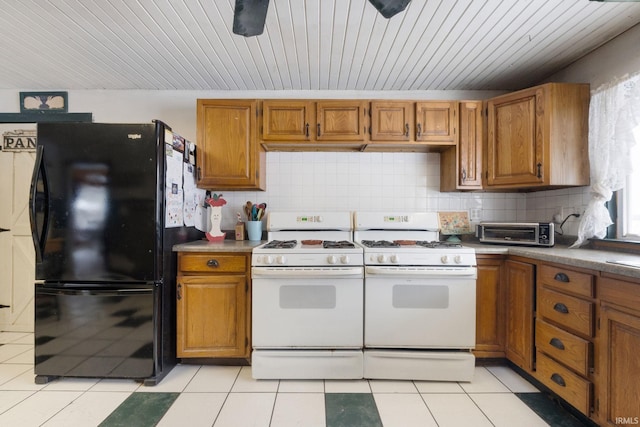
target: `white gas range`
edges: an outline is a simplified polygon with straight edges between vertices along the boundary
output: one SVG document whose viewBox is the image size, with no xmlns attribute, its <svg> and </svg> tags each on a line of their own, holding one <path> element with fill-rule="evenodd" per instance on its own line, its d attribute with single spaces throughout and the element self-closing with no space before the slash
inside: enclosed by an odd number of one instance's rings
<svg viewBox="0 0 640 427">
<path fill-rule="evenodd" d="M 475 251 L 471 248 L 439 241 L 437 214 L 433 212 L 410 213 L 356 212 L 354 216 L 354 241 L 364 246 L 365 281 L 364 326 L 364 378 L 458 381 L 472 381 L 475 359 L 471 351 L 475 344 L 476 272 Z"/>
<path fill-rule="evenodd" d="M 252 376 L 257 379 L 344 379 L 363 378 L 363 248 L 352 242 L 352 215 L 348 212 L 303 213 L 299 212 L 270 212 L 267 219 L 268 243 L 255 248 L 252 255 L 252 323 L 253 329 Z"/>
</svg>

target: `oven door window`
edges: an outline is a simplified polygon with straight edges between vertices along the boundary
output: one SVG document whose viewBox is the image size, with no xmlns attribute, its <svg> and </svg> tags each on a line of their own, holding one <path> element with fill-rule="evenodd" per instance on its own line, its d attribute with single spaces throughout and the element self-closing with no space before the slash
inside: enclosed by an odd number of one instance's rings
<svg viewBox="0 0 640 427">
<path fill-rule="evenodd" d="M 280 308 L 285 309 L 336 309 L 336 286 L 310 285 L 303 286 L 291 285 L 282 285 L 279 290 L 280 296 Z"/>
<path fill-rule="evenodd" d="M 449 306 L 449 287 L 445 285 L 428 286 L 416 285 L 394 285 L 392 292 L 392 304 L 394 308 L 405 309 L 447 309 Z"/>
</svg>

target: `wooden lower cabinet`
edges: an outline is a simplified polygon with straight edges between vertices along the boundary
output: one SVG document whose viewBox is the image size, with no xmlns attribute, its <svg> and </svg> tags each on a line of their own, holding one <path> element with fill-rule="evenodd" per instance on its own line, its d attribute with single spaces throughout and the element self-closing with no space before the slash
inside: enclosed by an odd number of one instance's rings
<svg viewBox="0 0 640 427">
<path fill-rule="evenodd" d="M 249 255 L 243 254 L 193 253 L 179 253 L 178 258 L 179 270 L 176 293 L 177 305 L 177 356 L 181 358 L 250 358 L 250 298 Z"/>
<path fill-rule="evenodd" d="M 533 372 L 534 349 L 534 302 L 535 280 L 535 265 L 514 259 L 508 259 L 505 263 L 505 273 L 506 295 L 505 307 L 506 315 L 506 335 L 505 350 L 507 359 L 529 373 Z"/>
<path fill-rule="evenodd" d="M 595 313 L 594 284 L 595 271 L 579 270 L 549 263 L 540 263 L 538 268 L 536 296 L 537 310 L 535 337 L 536 347 L 536 371 L 534 377 L 585 415 L 590 417 L 595 410 L 593 403 L 593 395 L 595 372 L 594 365 Z"/>
<path fill-rule="evenodd" d="M 504 338 L 505 334 L 504 309 L 505 288 L 503 284 L 502 275 L 505 259 L 504 255 L 484 255 L 480 254 L 476 256 L 477 264 L 476 307 L 476 344 L 474 353 L 477 358 L 505 358 Z"/>
<path fill-rule="evenodd" d="M 598 281 L 598 289 L 600 301 L 600 337 L 598 354 L 600 374 L 596 390 L 596 410 L 598 424 L 603 426 L 640 425 L 640 279 L 613 277 L 600 277 Z"/>
</svg>

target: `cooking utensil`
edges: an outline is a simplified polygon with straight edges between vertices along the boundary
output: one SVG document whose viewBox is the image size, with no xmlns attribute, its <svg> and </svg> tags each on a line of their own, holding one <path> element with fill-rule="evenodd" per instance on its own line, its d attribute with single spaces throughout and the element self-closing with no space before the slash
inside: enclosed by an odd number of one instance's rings
<svg viewBox="0 0 640 427">
<path fill-rule="evenodd" d="M 258 219 L 258 209 L 257 205 L 253 204 L 251 210 L 251 215 L 252 221 L 257 221 Z"/>
<path fill-rule="evenodd" d="M 245 205 L 243 207 L 246 217 L 247 215 L 247 220 L 250 221 L 252 220 L 251 213 L 253 204 L 249 201 L 247 201 Z"/>
<path fill-rule="evenodd" d="M 258 209 L 258 213 L 257 220 L 261 220 L 264 215 L 265 212 L 267 207 L 267 204 L 263 202 L 257 205 Z"/>
</svg>

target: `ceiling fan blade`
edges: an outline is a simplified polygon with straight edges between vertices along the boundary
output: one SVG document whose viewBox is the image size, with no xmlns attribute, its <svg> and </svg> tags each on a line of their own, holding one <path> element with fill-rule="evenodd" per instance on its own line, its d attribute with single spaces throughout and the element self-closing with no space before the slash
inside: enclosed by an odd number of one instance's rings
<svg viewBox="0 0 640 427">
<path fill-rule="evenodd" d="M 233 27 L 233 33 L 247 37 L 259 35 L 263 33 L 264 29 L 269 0 L 236 0 L 235 3 Z"/>
<path fill-rule="evenodd" d="M 390 18 L 405 9 L 411 0 L 368 0 L 386 19 Z"/>
</svg>

